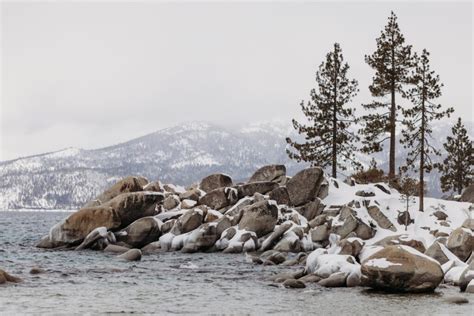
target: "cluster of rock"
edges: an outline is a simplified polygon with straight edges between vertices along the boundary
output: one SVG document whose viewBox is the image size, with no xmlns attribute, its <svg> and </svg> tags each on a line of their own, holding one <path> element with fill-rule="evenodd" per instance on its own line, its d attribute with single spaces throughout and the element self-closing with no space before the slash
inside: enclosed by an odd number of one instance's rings
<svg viewBox="0 0 474 316">
<path fill-rule="evenodd" d="M 213 174 L 187 189 L 159 182 L 151 182 L 141 177 L 128 177 L 120 181 L 81 209 L 54 226 L 37 245 L 43 248 L 65 248 L 101 250 L 118 254 L 119 259 L 140 260 L 143 254 L 160 251 L 250 253 L 249 259 L 256 264 L 302 265 L 306 267 L 294 273 L 276 276 L 274 280 L 290 287 L 303 287 L 306 282 L 316 282 L 326 287 L 363 285 L 384 290 L 414 292 L 432 291 L 444 280 L 457 283 L 463 289 L 474 290 L 474 261 L 472 253 L 474 246 L 473 221 L 455 231 L 449 236 L 440 236 L 427 250 L 421 241 L 397 233 L 397 228 L 376 203 L 364 200 L 376 194 L 369 190 L 356 191 L 357 200 L 341 205 L 324 205 L 331 186 L 335 190 L 345 184 L 326 177 L 319 166 L 306 169 L 289 178 L 284 165 L 271 165 L 260 168 L 246 183 L 234 184 L 229 175 Z M 378 230 L 393 234 L 376 242 L 371 242 Z M 377 188 L 389 196 L 392 190 L 383 184 L 376 184 Z M 355 209 L 365 208 L 370 221 L 364 220 Z M 406 213 L 399 221 L 410 223 Z"/>
</svg>

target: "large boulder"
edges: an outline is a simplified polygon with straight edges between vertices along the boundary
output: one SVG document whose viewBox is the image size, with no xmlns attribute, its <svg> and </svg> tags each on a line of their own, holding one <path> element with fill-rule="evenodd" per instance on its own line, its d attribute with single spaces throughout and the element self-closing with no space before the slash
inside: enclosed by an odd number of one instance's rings
<svg viewBox="0 0 474 316">
<path fill-rule="evenodd" d="M 204 219 L 204 214 L 202 210 L 197 208 L 195 209 L 187 210 L 175 223 L 171 231 L 173 234 L 178 235 L 187 233 L 199 227 L 202 223 Z"/>
<path fill-rule="evenodd" d="M 471 230 L 466 228 L 461 227 L 452 231 L 452 232 L 447 241 L 446 245 L 448 249 L 458 257 L 461 261 L 466 261 L 471 254 L 474 249 L 474 236 Z"/>
<path fill-rule="evenodd" d="M 138 177 L 130 176 L 121 180 L 116 183 L 111 187 L 91 201 L 87 203 L 84 207 L 88 207 L 97 206 L 109 201 L 119 195 L 125 193 L 143 191 L 143 187 L 148 184 L 148 180 L 143 177 Z"/>
<path fill-rule="evenodd" d="M 304 204 L 315 199 L 319 191 L 320 185 L 324 178 L 323 171 L 320 167 L 311 167 L 303 170 L 299 172 L 288 181 L 287 186 L 288 193 L 290 198 L 291 204 L 295 206 L 299 206 Z"/>
<path fill-rule="evenodd" d="M 374 205 L 367 207 L 367 209 L 368 213 L 381 228 L 387 229 L 395 232 L 396 230 L 395 226 L 393 224 L 381 210 L 380 210 L 378 206 Z"/>
<path fill-rule="evenodd" d="M 278 216 L 278 209 L 276 205 L 267 201 L 262 201 L 253 204 L 243 209 L 243 213 L 239 223 L 239 229 L 244 230 L 251 231 L 256 233 L 257 237 L 261 237 L 273 231 L 277 222 Z"/>
<path fill-rule="evenodd" d="M 217 225 L 213 223 L 207 223 L 202 225 L 198 228 L 192 231 L 189 236 L 186 240 L 182 249 L 183 252 L 194 252 L 206 250 L 214 245 L 218 238 L 217 233 Z"/>
<path fill-rule="evenodd" d="M 460 198 L 460 201 L 463 202 L 467 202 L 474 203 L 474 183 L 472 184 L 470 184 L 463 192 Z"/>
<path fill-rule="evenodd" d="M 49 235 L 51 243 L 58 244 L 78 244 L 93 230 L 98 227 L 104 227 L 108 230 L 115 231 L 124 228 L 136 220 L 146 216 L 152 216 L 156 213 L 155 208 L 157 203 L 163 201 L 163 195 L 160 193 L 144 192 L 136 192 L 132 193 L 124 193 L 99 206 L 95 207 L 84 208 L 72 214 L 61 222 L 52 227 Z"/>
<path fill-rule="evenodd" d="M 228 206 L 236 203 L 238 199 L 238 195 L 237 190 L 233 188 L 226 187 L 224 188 L 220 188 L 210 191 L 199 199 L 199 204 L 208 206 L 213 209 L 218 210 Z"/>
<path fill-rule="evenodd" d="M 277 204 L 282 205 L 280 204 L 288 205 L 290 202 L 289 195 L 287 190 L 286 187 L 278 187 L 274 189 L 269 193 L 269 198 L 277 202 Z"/>
<path fill-rule="evenodd" d="M 226 187 L 231 187 L 233 183 L 232 184 L 232 180 L 228 175 L 222 174 L 212 174 L 202 179 L 199 186 L 201 190 L 205 191 L 207 193 L 216 189 Z"/>
<path fill-rule="evenodd" d="M 446 263 L 451 260 L 459 264 L 461 261 L 452 253 L 446 247 L 446 246 L 437 241 L 434 241 L 430 247 L 424 252 L 424 254 L 436 260 L 442 265 Z"/>
<path fill-rule="evenodd" d="M 397 246 L 388 246 L 378 251 L 366 259 L 362 264 L 362 284 L 373 288 L 395 292 L 428 292 L 432 291 L 441 283 L 444 275 L 440 265 L 437 261 L 408 246 L 399 245 Z"/>
<path fill-rule="evenodd" d="M 269 165 L 262 167 L 259 169 L 253 174 L 248 182 L 254 182 L 267 181 L 280 182 L 286 175 L 286 167 L 283 165 Z"/>
<path fill-rule="evenodd" d="M 161 231 L 160 228 L 162 224 L 160 220 L 153 217 L 145 217 L 137 220 L 128 226 L 122 231 L 117 234 L 117 240 L 124 242 L 129 245 L 135 248 L 141 248 L 150 243 L 158 240 L 161 235 Z"/>
<path fill-rule="evenodd" d="M 273 190 L 278 187 L 278 184 L 274 182 L 266 181 L 262 181 L 258 182 L 253 182 L 237 186 L 238 196 L 239 199 L 244 197 L 247 196 L 252 196 L 256 193 L 264 194 L 269 192 Z"/>
</svg>

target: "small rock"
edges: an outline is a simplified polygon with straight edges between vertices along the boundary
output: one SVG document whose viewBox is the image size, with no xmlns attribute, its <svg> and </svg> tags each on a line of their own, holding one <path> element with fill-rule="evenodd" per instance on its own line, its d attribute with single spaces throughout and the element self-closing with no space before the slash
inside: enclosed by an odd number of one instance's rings
<svg viewBox="0 0 474 316">
<path fill-rule="evenodd" d="M 129 248 L 118 245 L 113 244 L 109 244 L 104 250 L 104 252 L 113 253 L 123 254 L 124 253 L 130 250 Z"/>
<path fill-rule="evenodd" d="M 306 287 L 305 283 L 299 280 L 292 279 L 288 279 L 282 283 L 285 288 L 304 288 Z"/>
<path fill-rule="evenodd" d="M 33 267 L 30 271 L 29 273 L 34 275 L 39 274 L 45 273 L 45 270 L 42 269 L 38 267 Z"/>
<path fill-rule="evenodd" d="M 131 249 L 126 252 L 116 257 L 122 259 L 129 261 L 140 261 L 142 256 L 142 254 L 141 250 L 137 249 Z"/>
</svg>

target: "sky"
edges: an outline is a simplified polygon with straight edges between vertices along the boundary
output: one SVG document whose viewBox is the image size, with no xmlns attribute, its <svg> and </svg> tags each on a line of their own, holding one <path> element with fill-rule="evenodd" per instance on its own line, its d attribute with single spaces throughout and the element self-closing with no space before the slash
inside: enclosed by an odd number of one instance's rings
<svg viewBox="0 0 474 316">
<path fill-rule="evenodd" d="M 299 102 L 308 98 L 309 92 L 315 85 L 315 71 L 335 42 L 340 42 L 346 61 L 350 64 L 349 76 L 358 80 L 360 92 L 351 104 L 356 107 L 371 100 L 368 88 L 374 72 L 364 61 L 364 55 L 372 53 L 376 47 L 376 39 L 385 25 L 392 9 L 398 16 L 400 27 L 408 43 L 418 52 L 425 48 L 431 53 L 431 65 L 444 82 L 443 95 L 437 102 L 455 108 L 455 115 L 472 120 L 473 65 L 472 60 L 472 3 L 434 2 L 294 2 L 238 3 L 100 2 L 33 2 L 18 3 L 2 1 L 1 5 L 1 51 L 0 161 L 70 147 L 97 148 L 118 143 L 187 121 L 203 120 L 225 126 L 237 126 L 251 122 L 272 119 L 289 120 L 301 117 Z"/>
</svg>

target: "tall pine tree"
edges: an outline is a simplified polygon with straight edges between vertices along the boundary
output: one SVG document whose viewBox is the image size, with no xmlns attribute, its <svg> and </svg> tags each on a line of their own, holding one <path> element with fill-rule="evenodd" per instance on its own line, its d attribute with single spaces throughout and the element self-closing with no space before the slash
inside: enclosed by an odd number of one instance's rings
<svg viewBox="0 0 474 316">
<path fill-rule="evenodd" d="M 355 164 L 353 153 L 356 149 L 353 143 L 358 137 L 348 129 L 355 120 L 354 113 L 355 109 L 345 106 L 358 92 L 356 80 L 346 78 L 350 66 L 344 62 L 342 51 L 339 44 L 335 42 L 333 50 L 326 55 L 326 60 L 320 65 L 316 75 L 317 88 L 311 90 L 310 99 L 305 106 L 304 100 L 300 103 L 302 110 L 310 125 L 301 124 L 293 119 L 293 125 L 300 135 L 304 135 L 306 142 L 299 143 L 289 138 L 285 139 L 292 149 L 286 149 L 289 157 L 298 161 L 310 162 L 312 166 L 316 165 L 324 167 L 332 165 L 332 177 L 337 177 L 337 167 L 345 169 L 344 165 L 340 163 L 339 157 L 351 161 Z"/>
<path fill-rule="evenodd" d="M 474 174 L 473 166 L 474 164 L 474 155 L 472 142 L 467 134 L 467 130 L 459 117 L 457 123 L 452 128 L 452 136 L 448 136 L 446 141 L 443 145 L 447 153 L 447 157 L 444 159 L 443 164 L 438 164 L 438 170 L 442 173 L 441 180 L 441 187 L 443 192 L 454 191 L 461 195 L 463 188 L 469 186 L 472 181 Z"/>
<path fill-rule="evenodd" d="M 403 124 L 407 127 L 402 132 L 402 137 L 401 142 L 405 147 L 410 149 L 406 162 L 406 165 L 401 168 L 406 171 L 409 167 L 419 172 L 419 211 L 424 211 L 424 172 L 429 173 L 435 165 L 432 160 L 432 155 L 440 155 L 439 150 L 433 147 L 430 143 L 430 138 L 432 131 L 430 126 L 430 122 L 450 115 L 454 109 L 441 110 L 441 105 L 431 101 L 441 96 L 441 91 L 442 85 L 438 76 L 430 68 L 429 53 L 424 49 L 420 57 L 415 56 L 416 65 L 410 81 L 414 85 L 406 94 L 413 104 L 413 107 L 402 110 L 405 117 Z"/>
<path fill-rule="evenodd" d="M 397 17 L 392 11 L 387 23 L 380 37 L 376 39 L 377 45 L 376 51 L 370 56 L 365 55 L 365 60 L 368 65 L 376 71 L 369 89 L 373 97 L 379 98 L 378 101 L 363 106 L 369 113 L 363 116 L 364 127 L 358 132 L 363 135 L 362 148 L 363 152 L 370 153 L 382 151 L 384 142 L 389 140 L 389 178 L 393 179 L 395 175 L 396 165 L 395 161 L 396 145 L 396 127 L 398 110 L 400 109 L 396 102 L 396 94 L 404 95 L 404 85 L 408 83 L 408 76 L 413 64 L 413 58 L 411 52 L 411 45 L 406 45 L 404 37 L 399 28 L 397 21 Z"/>
</svg>

